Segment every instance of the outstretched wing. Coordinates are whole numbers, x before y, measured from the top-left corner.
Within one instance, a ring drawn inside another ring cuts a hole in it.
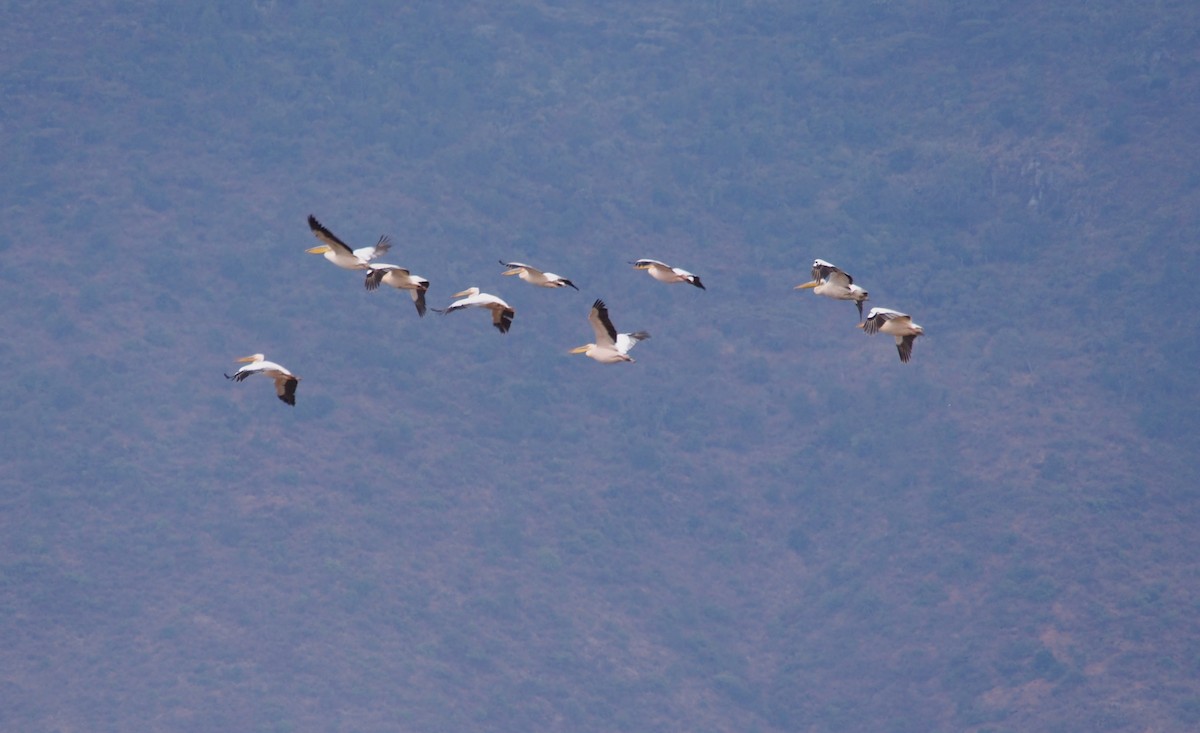
[[[663,262],[651,259],[640,259],[630,263],[637,269],[642,270],[649,269],[653,267],[661,267],[669,270],[671,268]]]
[[[610,319],[606,304],[600,299],[596,299],[589,314],[589,321],[594,331],[597,346],[613,347],[616,342],[618,335],[616,330]]]
[[[423,317],[426,311],[426,305],[425,294],[428,288],[427,283],[424,287],[410,291],[413,300],[417,311],[420,317]]]
[[[494,326],[502,333],[507,333],[511,327],[512,321],[515,315],[515,310],[508,308],[493,308],[492,311]]]
[[[312,232],[316,238],[336,251],[340,251],[344,254],[348,255],[353,253],[350,247],[319,222],[311,213],[308,217],[308,224]]]
[[[295,406],[295,394],[299,379],[293,376],[277,376],[275,379],[275,386],[279,399],[289,405]]]
[[[619,334],[616,340],[616,348],[621,353],[626,354],[640,341],[650,338],[650,333],[643,331]]]
[[[376,245],[361,248],[353,250],[353,254],[363,260],[368,262],[388,251],[391,247],[390,239],[386,235],[382,235]]]

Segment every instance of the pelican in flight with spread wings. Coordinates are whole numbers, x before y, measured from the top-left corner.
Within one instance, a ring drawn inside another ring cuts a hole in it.
[[[595,342],[572,349],[570,353],[575,354],[581,353],[594,360],[606,364],[636,361],[627,354],[638,342],[649,338],[650,334],[644,331],[618,334],[609,317],[608,310],[604,302],[598,298],[594,303],[589,315],[589,321],[595,333]]]
[[[483,293],[476,287],[472,287],[453,295],[456,298],[460,298],[444,309],[433,309],[441,314],[448,314],[455,311],[473,307],[485,308],[491,311],[494,326],[502,333],[507,333],[510,327],[516,311],[499,297],[487,293]]]
[[[225,378],[240,382],[254,374],[261,374],[274,380],[277,394],[280,400],[289,405],[295,406],[295,392],[300,378],[294,375],[284,367],[276,363],[265,360],[264,354],[260,353],[238,359],[238,363],[247,363],[231,375],[225,374]]]
[[[579,290],[573,282],[554,273],[544,272],[526,264],[514,262],[508,263],[501,260],[500,264],[510,269],[501,274],[508,276],[516,275],[525,282],[545,288],[560,288],[566,286]]]
[[[645,270],[656,280],[667,283],[677,283],[686,282],[703,290],[706,289],[698,276],[680,268],[675,268],[657,260],[649,259],[640,259],[629,263],[639,270]]]
[[[391,248],[390,239],[385,235],[381,237],[376,245],[353,250],[310,214],[308,218],[308,223],[315,237],[324,244],[305,251],[311,254],[323,254],[328,261],[344,269],[359,270],[369,269],[369,262]]]
[[[858,324],[867,334],[872,335],[880,332],[894,336],[900,360],[905,364],[910,361],[914,339],[918,336],[923,335],[923,329],[920,325],[913,323],[909,315],[885,308],[876,307],[871,309],[863,323]]]
[[[812,265],[812,281],[797,286],[793,289],[812,289],[814,294],[841,300],[853,300],[858,308],[859,319],[863,314],[863,302],[869,299],[869,293],[859,286],[854,284],[853,279],[849,274],[828,262],[817,258]]]
[[[409,270],[395,265],[379,263],[373,265],[369,265],[364,284],[366,290],[373,291],[377,289],[381,282],[397,289],[409,291],[419,316],[424,316],[426,309],[425,294],[430,284],[427,279],[411,274]]]

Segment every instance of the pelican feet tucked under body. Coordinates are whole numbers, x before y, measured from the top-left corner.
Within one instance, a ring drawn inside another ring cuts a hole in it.
[[[240,382],[254,374],[261,374],[273,379],[279,399],[290,405],[295,406],[295,394],[300,378],[294,375],[281,365],[265,360],[264,354],[260,353],[238,359],[237,362],[247,363],[232,375],[225,374],[225,378]]]
[[[894,336],[901,362],[906,363],[910,361],[914,339],[923,334],[923,329],[920,325],[913,323],[909,315],[885,308],[876,307],[871,309],[867,316],[866,320],[857,326],[868,334],[872,335],[880,332]]]
[[[332,263],[345,269],[358,270],[368,269],[370,261],[390,249],[390,241],[386,235],[381,237],[376,245],[353,250],[319,222],[314,216],[308,215],[308,224],[315,237],[324,244],[305,251],[311,254],[321,254]]]
[[[609,317],[608,310],[604,302],[598,299],[594,302],[589,315],[589,321],[595,333],[595,342],[572,349],[570,353],[575,354],[581,353],[601,363],[634,362],[628,353],[638,342],[649,338],[650,334],[644,331],[618,334]]]
[[[853,278],[847,273],[830,263],[820,259],[816,259],[813,264],[812,273],[813,281],[795,286],[795,289],[812,289],[815,294],[835,299],[855,301],[860,319],[863,314],[863,302],[869,299],[868,292],[853,282]]]
[[[667,283],[679,283],[686,282],[701,289],[706,289],[701,282],[699,277],[683,269],[671,267],[660,261],[649,259],[640,259],[629,263],[639,270],[645,270],[656,280]]]
[[[509,269],[502,274],[508,276],[517,275],[521,280],[534,285],[547,288],[560,288],[566,286],[579,290],[573,282],[554,273],[544,272],[526,264],[514,262],[509,263],[501,260],[501,264]]]
[[[511,325],[515,312],[507,303],[498,297],[490,294],[480,292],[479,288],[471,287],[454,295],[455,298],[460,298],[444,309],[433,309],[437,312],[447,314],[459,310],[475,307],[485,308],[491,311],[494,325],[501,333],[507,333]]]
[[[424,316],[426,309],[425,294],[430,284],[428,280],[410,273],[407,269],[395,265],[378,263],[368,267],[364,285],[367,291],[373,291],[377,289],[381,282],[397,289],[409,291],[419,316]]]

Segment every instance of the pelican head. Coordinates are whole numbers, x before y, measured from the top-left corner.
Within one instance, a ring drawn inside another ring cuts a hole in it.
[[[799,285],[795,286],[795,290],[805,289],[809,289],[814,288],[820,285],[822,281],[816,280]]]
[[[306,252],[312,254],[324,254],[331,251],[331,247],[328,245],[322,245],[307,249]]]
[[[474,296],[480,294],[481,290],[477,287],[470,287],[451,296],[457,298]]]
[[[515,267],[515,268],[509,269],[503,272],[502,275],[509,276],[520,275],[524,268]]]
[[[591,343],[571,349],[569,353],[574,354],[584,354],[596,345],[592,343]]]
[[[265,355],[261,353],[257,353],[252,355],[236,359],[236,362],[241,363],[250,363],[265,360]]]

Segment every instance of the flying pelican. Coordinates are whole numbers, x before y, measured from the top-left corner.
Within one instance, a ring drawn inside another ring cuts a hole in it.
[[[648,271],[651,277],[661,282],[670,283],[686,282],[702,289],[706,289],[701,282],[699,277],[683,269],[671,267],[660,261],[649,259],[641,259],[628,263],[633,265],[635,269]]]
[[[910,361],[914,339],[918,336],[923,335],[923,329],[920,325],[913,323],[909,315],[885,308],[874,307],[870,310],[865,321],[857,326],[870,335],[880,332],[894,335],[901,362],[906,363]]]
[[[308,223],[313,233],[323,245],[305,250],[311,254],[321,254],[332,263],[345,269],[358,270],[370,269],[369,262],[391,248],[390,239],[385,235],[381,237],[376,245],[353,250],[310,214],[308,218]]]
[[[460,298],[444,309],[433,309],[440,313],[445,314],[471,307],[482,307],[491,311],[494,325],[501,333],[507,333],[511,325],[515,312],[506,302],[496,296],[482,292],[476,287],[472,287],[453,295],[456,298]]]
[[[644,331],[618,334],[609,317],[607,308],[603,300],[597,299],[592,306],[589,316],[589,321],[595,333],[595,343],[590,343],[571,350],[572,354],[583,354],[601,363],[635,362],[627,353],[639,342],[649,338],[650,334]]]
[[[547,288],[557,288],[568,286],[578,290],[574,283],[569,280],[551,272],[544,272],[525,264],[513,262],[508,264],[501,259],[500,264],[510,269],[502,273],[507,276],[516,275],[522,280],[531,284]]]
[[[223,375],[228,379],[240,382],[250,376],[257,374],[262,374],[274,380],[277,394],[280,400],[290,405],[295,406],[295,394],[300,377],[294,375],[284,367],[276,363],[265,360],[264,354],[258,353],[249,356],[237,359],[238,363],[247,363],[232,375]]]
[[[816,259],[813,264],[812,273],[813,281],[794,287],[794,289],[812,289],[814,294],[842,300],[853,300],[858,308],[859,319],[863,317],[863,302],[869,299],[869,293],[859,286],[854,284],[851,276],[839,268],[824,260]]]
[[[421,277],[413,275],[406,269],[395,265],[379,263],[369,266],[364,284],[367,291],[373,291],[377,289],[381,282],[398,289],[409,291],[419,316],[423,316],[426,310],[425,294],[429,287],[429,281]]]

